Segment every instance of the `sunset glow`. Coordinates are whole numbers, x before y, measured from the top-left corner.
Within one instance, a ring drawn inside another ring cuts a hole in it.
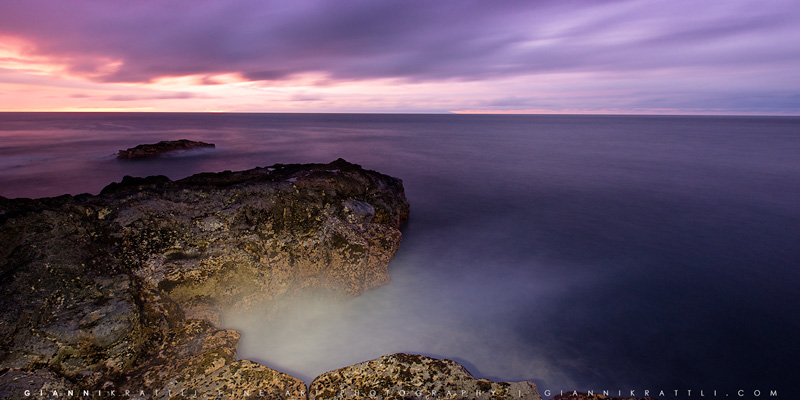
[[[349,1],[335,4],[310,0],[288,4],[254,3],[179,2],[168,10],[155,3],[129,4],[90,1],[74,4],[0,1],[0,111],[149,111],[284,112],[565,113],[748,114],[800,114],[800,75],[795,72],[800,62],[800,8],[793,1],[702,3],[683,1],[657,3],[633,1],[574,4],[555,2],[506,3],[472,2],[456,5],[446,3]]]

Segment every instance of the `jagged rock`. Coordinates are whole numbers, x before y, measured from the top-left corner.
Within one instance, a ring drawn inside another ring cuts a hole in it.
[[[186,318],[199,316],[217,324],[219,307],[244,308],[261,301],[276,309],[305,290],[323,290],[351,297],[389,281],[387,266],[400,244],[400,226],[408,217],[408,207],[401,181],[340,160],[329,164],[281,165],[238,172],[199,174],[174,182],[165,177],[130,178],[108,186],[97,196],[85,195],[38,199],[0,199],[0,310],[0,371],[6,371],[0,385],[16,384],[27,378],[33,386],[51,374],[68,383],[88,388],[117,387],[203,391],[227,390],[256,391],[269,389],[276,398],[305,387],[300,381],[249,361],[234,361],[239,334]]]
[[[235,356],[240,336],[238,332],[231,330],[216,330],[207,321],[191,320],[170,331],[162,351],[128,375],[121,390],[129,390],[133,393],[143,390],[154,399],[171,399],[171,394],[184,393],[189,397],[206,398],[217,397],[220,391],[235,398],[279,398],[300,396],[305,394],[305,382],[248,360],[236,360]],[[292,396],[284,396],[288,391]]]
[[[119,150],[116,157],[124,159],[137,159],[154,157],[165,153],[182,150],[187,150],[199,148],[215,148],[214,144],[197,141],[193,141],[184,139],[173,141],[163,141],[153,144],[144,144],[124,150]]]
[[[426,399],[434,398],[457,399],[519,399],[542,400],[537,388],[532,382],[494,382],[484,379],[476,379],[462,366],[454,361],[400,353],[396,353],[325,373],[314,379],[309,388],[309,400],[316,400],[346,398],[368,398],[377,400]]]

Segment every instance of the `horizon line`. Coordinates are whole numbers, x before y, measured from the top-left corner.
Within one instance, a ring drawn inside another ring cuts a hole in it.
[[[36,113],[89,114],[211,114],[273,114],[277,115],[294,114],[361,115],[468,115],[541,116],[545,115],[552,116],[674,116],[698,116],[735,117],[739,116],[758,117],[800,117],[800,111],[796,114],[778,113],[717,113],[648,113],[626,112],[545,112],[534,113],[501,111],[492,112],[452,111],[408,112],[361,112],[353,111],[335,112],[327,111],[305,112],[243,111],[169,111],[115,110],[92,110],[88,111],[74,110],[0,110],[0,114],[25,113],[32,114]]]

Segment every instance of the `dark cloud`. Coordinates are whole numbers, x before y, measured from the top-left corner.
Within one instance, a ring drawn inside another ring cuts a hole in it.
[[[302,102],[312,102],[323,101],[324,99],[323,97],[319,96],[303,94],[299,94],[301,95],[296,95],[291,98],[291,101]]]
[[[194,98],[198,97],[194,94],[189,92],[174,92],[172,93],[167,93],[152,95],[118,95],[110,96],[105,100],[116,101],[128,101],[151,100],[163,100],[186,99]]]
[[[485,103],[484,107],[491,109],[502,109],[510,107],[538,107],[542,106],[543,99],[539,98],[531,98],[515,96],[509,96],[490,100]]]
[[[276,80],[280,80],[289,77],[293,73],[286,71],[275,71],[266,70],[262,71],[244,71],[243,73],[244,77],[250,80],[259,81],[265,80],[267,81]]]
[[[414,81],[449,80],[477,80],[516,75],[570,71],[632,71],[695,67],[732,68],[767,63],[800,64],[800,52],[796,38],[800,36],[800,2],[783,0],[761,1],[700,2],[683,0],[664,2],[614,1],[592,2],[536,1],[377,1],[369,0],[265,2],[174,1],[169,3],[88,1],[75,2],[1,1],[0,34],[30,39],[35,54],[52,57],[67,65],[70,71],[103,82],[144,82],[164,76],[204,75],[204,84],[215,84],[213,74],[236,72],[251,80],[277,81],[305,72],[320,72],[337,81],[376,78],[398,78]],[[108,70],[111,62],[120,62],[117,70]]]

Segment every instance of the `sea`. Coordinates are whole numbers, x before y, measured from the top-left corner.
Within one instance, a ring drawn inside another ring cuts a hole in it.
[[[255,311],[247,315],[226,315],[223,325],[243,332],[238,357],[255,360],[308,381],[321,373],[391,353],[406,352],[456,360],[477,377],[506,381],[533,380],[545,398],[574,390],[663,399],[732,398],[799,398],[797,379],[800,366],[800,117],[573,115],[85,113],[0,113],[0,197],[45,197],[98,191],[125,176],[165,175],[176,180],[200,172],[247,169],[279,163],[326,163],[340,158],[402,179],[412,209],[400,249],[390,266],[391,283],[350,300],[309,296],[269,321]],[[185,138],[215,143],[216,149],[190,151],[142,161],[116,160],[115,152],[140,144]]]

